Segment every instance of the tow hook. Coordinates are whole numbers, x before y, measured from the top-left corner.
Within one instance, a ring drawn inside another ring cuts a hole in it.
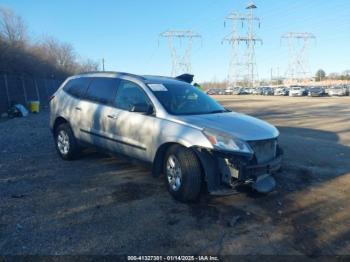
[[[252,182],[252,188],[256,190],[257,192],[265,194],[272,192],[275,188],[276,186],[276,182],[272,175],[270,174],[266,174],[259,176],[253,184]]]

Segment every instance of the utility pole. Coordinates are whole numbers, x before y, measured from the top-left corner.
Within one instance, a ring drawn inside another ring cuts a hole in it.
[[[273,76],[273,68],[271,66],[271,76],[270,74],[271,78],[270,76],[271,82],[272,84]]]
[[[171,76],[175,76],[179,75],[183,73],[192,73],[191,55],[192,51],[193,39],[197,38],[201,38],[203,37],[199,34],[189,30],[183,31],[172,30],[168,30],[160,34],[160,37],[168,38],[168,42],[172,60],[172,65]],[[180,48],[182,49],[180,52]]]
[[[106,59],[102,58],[102,71],[105,71],[105,60]]]
[[[286,78],[292,81],[296,81],[310,77],[310,73],[309,64],[307,53],[309,46],[310,40],[315,40],[316,38],[312,33],[304,32],[289,32],[282,35],[281,40],[285,39],[288,41],[289,53],[289,61],[288,68],[286,72]]]
[[[244,15],[241,15],[235,12],[226,17],[225,21],[227,20],[231,20],[233,24],[233,29],[230,35],[225,37],[222,42],[227,42],[232,45],[232,49],[228,82],[232,85],[236,85],[239,79],[243,77],[250,87],[254,87],[255,82],[258,78],[258,74],[255,55],[255,46],[257,42],[262,43],[262,39],[258,38],[255,33],[255,23],[258,23],[260,28],[260,19],[254,16],[254,10],[258,7],[251,1],[245,9],[248,10],[248,14]],[[247,32],[245,36],[240,36],[237,32],[237,22],[242,22],[242,28],[245,24],[247,27]],[[238,54],[239,46],[242,42],[246,44],[246,48],[245,55]]]

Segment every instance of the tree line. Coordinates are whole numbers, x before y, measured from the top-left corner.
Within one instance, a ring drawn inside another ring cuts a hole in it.
[[[331,73],[327,75],[325,71],[323,69],[319,69],[316,73],[315,78],[316,81],[331,80],[344,80],[349,81],[350,79],[350,70],[347,70],[339,74],[340,73]]]
[[[70,75],[88,71],[93,71],[98,70],[99,66],[97,62],[90,59],[81,59],[71,44],[63,42],[53,37],[48,36],[44,37],[38,41],[33,41],[28,33],[28,28],[22,17],[18,15],[10,9],[0,6],[0,72],[24,75],[34,77],[63,79]]]

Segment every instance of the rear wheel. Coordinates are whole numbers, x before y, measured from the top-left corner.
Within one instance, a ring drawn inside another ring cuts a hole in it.
[[[200,193],[202,181],[202,173],[200,164],[194,152],[189,149],[183,147],[178,145],[174,145],[169,148],[164,159],[164,172],[166,180],[168,190],[172,196],[176,199],[180,201],[185,202],[193,201],[197,199]]]
[[[68,123],[63,123],[56,128],[55,133],[55,139],[56,149],[61,158],[65,160],[71,160],[75,159],[78,155],[80,150],[78,144],[70,127]]]

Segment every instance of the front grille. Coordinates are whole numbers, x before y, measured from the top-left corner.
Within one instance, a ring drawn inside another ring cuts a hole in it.
[[[262,164],[270,161],[276,158],[277,148],[277,140],[275,139],[271,139],[269,140],[250,141],[249,144],[253,150],[258,164]]]

